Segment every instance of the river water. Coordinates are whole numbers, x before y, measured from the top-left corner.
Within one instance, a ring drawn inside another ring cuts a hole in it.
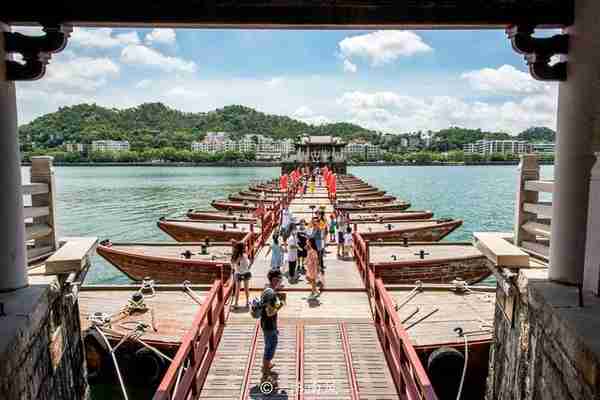
[[[58,228],[60,236],[93,236],[114,241],[171,241],[169,237],[157,228],[156,222],[160,216],[182,216],[188,208],[210,208],[210,201],[244,189],[252,181],[277,177],[280,168],[168,167],[56,167]],[[451,217],[463,219],[464,225],[444,240],[471,240],[471,233],[477,231],[512,231],[517,173],[517,166],[372,166],[349,168],[350,172],[402,199],[410,201],[413,209],[429,209],[434,211],[436,217]],[[127,283],[128,279],[116,269],[96,255],[85,283]],[[543,166],[541,172],[542,178],[552,178],[553,166]],[[29,167],[23,167],[24,181],[28,181]]]

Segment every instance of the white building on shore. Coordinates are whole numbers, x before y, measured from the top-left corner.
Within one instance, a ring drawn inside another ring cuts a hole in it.
[[[66,152],[76,152],[83,153],[85,150],[85,145],[81,143],[66,143],[64,144]]]
[[[543,154],[550,154],[555,152],[555,144],[553,143],[535,143],[533,144],[532,145],[533,151],[534,153]]]
[[[103,140],[99,140],[97,141],[93,141],[91,147],[93,151],[130,151],[130,145],[128,141]]]
[[[193,142],[191,145],[191,150],[211,153],[225,151],[251,152],[256,154],[256,158],[262,160],[278,160],[294,151],[294,145],[292,139],[277,140],[261,135],[245,135],[240,141],[235,141],[227,139],[227,134],[221,135],[225,132],[209,132],[205,138],[202,142]]]
[[[347,144],[345,150],[346,154],[350,156],[356,155],[359,156],[363,156],[369,159],[375,159],[379,157],[382,152],[379,146],[371,144],[370,142],[361,142],[355,141]]]
[[[492,154],[491,153],[521,154],[532,153],[532,145],[526,141],[514,140],[479,140],[474,143],[467,144],[463,146],[464,153]]]

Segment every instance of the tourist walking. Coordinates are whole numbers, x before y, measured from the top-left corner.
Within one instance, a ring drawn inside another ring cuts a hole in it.
[[[277,323],[279,310],[285,305],[286,298],[285,293],[279,293],[281,287],[282,275],[279,270],[271,270],[267,275],[268,282],[261,296],[261,300],[262,306],[260,322],[261,328],[263,332],[264,342],[264,348],[262,372],[263,376],[270,375],[271,371],[274,366],[272,361],[274,357],[277,348],[279,332]]]
[[[346,232],[347,222],[347,216],[344,212],[340,212],[337,219],[337,256],[342,258],[343,254],[344,240],[344,236]]]
[[[305,273],[304,262],[305,264],[305,259],[307,255],[308,237],[307,232],[305,227],[306,223],[306,220],[301,220],[299,225],[297,234],[298,254],[297,275],[300,275],[301,273]]]
[[[242,242],[234,242],[231,260],[231,266],[234,272],[235,292],[235,299],[233,308],[237,308],[239,299],[240,287],[243,281],[246,300],[246,308],[249,304],[249,281],[251,277],[250,266],[249,260],[245,254],[244,243]]]
[[[314,194],[315,192],[315,177],[313,176],[311,176],[309,184],[309,192],[310,194]]]
[[[351,251],[352,253],[353,241],[352,230],[350,226],[348,226],[346,230],[346,232],[344,236],[344,258],[350,257]]]
[[[265,255],[265,259],[271,252],[271,270],[280,270],[283,263],[283,249],[279,241],[279,236],[276,232],[272,238],[272,244],[268,245],[268,249]]]
[[[319,291],[317,285],[319,281],[320,273],[319,256],[316,242],[313,237],[308,240],[308,252],[306,260],[306,277],[307,281],[311,286],[311,295],[309,296],[309,300],[315,299],[319,295]]]
[[[295,282],[297,277],[297,273],[296,269],[298,256],[298,244],[295,226],[293,223],[290,227],[290,231],[289,236],[287,240],[287,249],[288,271],[288,278],[289,282]]]
[[[337,225],[337,220],[335,212],[334,212],[330,214],[330,220],[328,228],[329,232],[329,238],[330,242],[334,242],[335,244],[335,236]]]

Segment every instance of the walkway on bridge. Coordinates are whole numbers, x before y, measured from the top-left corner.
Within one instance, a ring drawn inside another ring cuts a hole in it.
[[[310,288],[306,282],[286,283],[287,293],[287,303],[279,313],[279,343],[274,361],[278,386],[268,399],[298,399],[347,400],[370,399],[386,400],[399,398],[372,320],[368,297],[354,262],[337,260],[335,245],[328,245],[325,259],[326,271],[325,280],[326,288],[317,301],[309,301]],[[260,383],[263,347],[263,337],[258,322],[250,316],[247,309],[240,309],[230,314],[215,356],[200,395],[199,399],[257,399],[268,398],[261,391]],[[330,210],[331,205],[326,197],[326,189],[320,187],[314,195],[297,196],[292,202],[290,208],[296,216],[309,220],[312,204],[325,205]],[[252,267],[252,280],[253,296],[259,296],[266,282],[266,275],[270,267],[270,256],[266,257],[264,248],[258,255]],[[244,304],[242,292],[239,304]]]

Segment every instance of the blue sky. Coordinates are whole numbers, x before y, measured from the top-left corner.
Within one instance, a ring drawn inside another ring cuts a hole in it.
[[[515,134],[530,126],[555,126],[556,85],[534,81],[527,72],[523,58],[512,50],[503,31],[365,31],[221,30],[76,28],[65,51],[54,56],[42,81],[19,83],[17,88],[20,124],[63,106],[87,101],[118,108],[135,106],[141,103],[159,101],[182,111],[208,111],[230,104],[243,104],[264,112],[286,115],[315,124],[338,121],[354,122],[369,128],[391,133],[443,128],[452,125],[504,131]]]

